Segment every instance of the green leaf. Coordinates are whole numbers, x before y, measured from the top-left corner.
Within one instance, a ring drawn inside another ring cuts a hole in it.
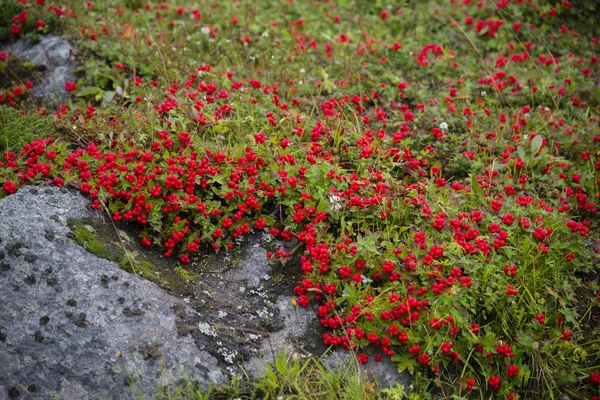
[[[87,88],[82,88],[76,95],[76,97],[80,97],[91,96],[91,95],[96,96],[100,96],[100,98],[104,95],[104,91],[101,88],[97,87],[85,87]]]
[[[116,93],[115,91],[108,91],[104,92],[103,100],[103,104],[105,104],[105,105],[113,101],[114,98]]]
[[[405,226],[401,226],[398,230],[397,228],[397,233],[400,234],[401,234],[409,230],[410,228],[411,230],[411,226],[407,225],[403,225]]]
[[[532,157],[533,157],[537,154],[541,147],[543,142],[543,137],[542,139],[541,135],[537,135],[532,139],[531,144],[531,149]]]
[[[417,361],[413,358],[407,355],[395,355],[390,358],[393,362],[397,363],[398,369],[399,374],[407,369],[411,375],[414,374],[415,369],[418,365]]]
[[[481,342],[482,345],[485,353],[492,351],[493,351],[495,346],[497,342],[497,338],[494,334],[490,332],[485,335]]]
[[[116,82],[116,78],[111,75],[102,73],[97,73],[95,77],[97,78],[101,78],[114,82]]]
[[[471,175],[471,185],[473,190],[480,199],[482,201],[486,200],[485,199],[484,193],[478,181],[477,180],[475,175]]]
[[[328,202],[321,200],[317,206],[318,207],[316,207],[318,211],[325,211],[328,207]]]

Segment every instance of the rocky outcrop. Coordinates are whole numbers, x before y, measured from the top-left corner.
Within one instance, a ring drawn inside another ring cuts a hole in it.
[[[45,73],[44,78],[35,82],[31,94],[32,98],[40,98],[54,104],[66,102],[70,94],[65,90],[65,83],[69,81],[74,81],[73,71],[76,65],[75,60],[76,51],[70,43],[53,35],[46,35],[41,37],[39,41],[33,41],[26,39],[21,39],[10,45],[3,48],[2,50],[13,54],[34,64],[45,68]]]
[[[177,316],[173,309],[183,302],[162,289],[136,275],[125,272],[113,263],[90,254],[68,238],[69,230],[66,224],[68,218],[98,218],[89,208],[87,199],[65,189],[29,187],[0,201],[0,304],[0,330],[0,399],[4,393],[11,397],[79,399],[114,398],[132,398],[136,390],[148,395],[156,392],[161,384],[175,384],[185,371],[205,384],[209,382],[224,383],[227,377],[217,368],[217,359],[199,348],[191,336],[178,334]]]
[[[181,385],[185,376],[201,387],[226,383],[231,374],[240,373],[242,368],[252,375],[260,375],[265,365],[282,348],[301,354],[322,353],[321,332],[314,311],[293,307],[289,295],[296,279],[294,265],[276,266],[266,263],[266,247],[283,246],[262,232],[243,240],[235,251],[216,255],[207,254],[184,269],[173,260],[165,259],[156,251],[140,248],[127,226],[114,226],[111,221],[89,207],[89,200],[75,191],[51,187],[27,187],[0,201],[0,382],[0,398],[129,399],[141,394],[145,398],[152,398],[161,388]],[[407,378],[398,374],[393,365],[378,364],[376,374],[390,385]],[[108,247],[102,247],[104,259],[94,254],[93,238],[86,233],[93,233]],[[74,231],[73,220],[85,231],[83,236]],[[128,259],[130,269],[136,270],[146,277],[124,271]],[[341,364],[349,361],[342,355]],[[129,258],[119,262],[124,254]]]

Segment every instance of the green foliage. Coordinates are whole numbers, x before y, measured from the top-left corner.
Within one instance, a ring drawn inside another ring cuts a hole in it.
[[[225,398],[255,399],[259,398],[270,399],[282,398],[291,399],[337,399],[360,400],[376,399],[387,400],[404,399],[407,393],[403,386],[388,388],[381,392],[377,391],[377,383],[369,379],[364,372],[361,372],[356,363],[347,363],[341,366],[334,368],[314,356],[304,357],[296,353],[289,354],[282,350],[272,362],[267,363],[265,372],[258,377],[252,380],[247,379],[243,381],[234,378],[232,383],[226,386],[212,386],[207,389],[201,388],[193,381],[192,377],[187,377],[185,385],[173,389],[168,393],[155,397],[159,399],[186,399],[195,400]]]
[[[8,107],[0,106],[0,151],[9,151],[17,149],[37,138],[48,137],[54,132],[53,121],[53,117],[46,117],[34,114],[21,115],[18,110]]]
[[[137,12],[138,4],[107,1],[90,9],[75,4],[69,28],[81,33],[82,77],[70,107],[59,112],[59,142],[35,142],[18,153],[5,155],[0,170],[3,195],[25,185],[48,181],[77,188],[91,197],[94,209],[108,210],[113,219],[138,223],[143,246],[160,245],[166,257],[176,255],[183,264],[210,250],[229,251],[241,235],[263,232],[298,244],[293,248],[273,248],[268,258],[305,274],[294,290],[299,306],[316,305],[324,331],[324,344],[352,350],[362,364],[385,356],[416,377],[413,398],[585,398],[597,393],[600,333],[598,329],[598,209],[600,170],[598,43],[591,35],[594,23],[561,25],[592,4],[584,2],[572,9],[562,2],[449,2],[420,1],[403,4],[364,1],[335,3],[250,1],[220,3],[208,12],[181,2],[166,5],[150,4]],[[305,384],[329,394],[367,395],[350,379],[283,358],[274,363],[248,393],[267,397],[313,395]]]
[[[10,0],[0,0],[0,27],[0,43],[9,43],[20,38],[20,34],[28,34],[27,38],[31,40],[35,40],[37,35],[52,32],[56,32],[60,27],[62,21],[59,17],[52,13],[44,13],[43,21],[46,23],[46,27],[37,27],[36,24],[37,21],[34,16],[41,7],[35,7],[35,12],[31,14],[31,7],[27,7],[21,2]],[[12,18],[22,15],[24,11],[26,16],[24,23],[20,21],[16,22]],[[11,30],[13,25],[21,26],[21,30],[19,34],[14,34]]]
[[[10,21],[13,16],[20,14],[24,7],[15,1],[7,0],[0,0],[0,21]],[[6,43],[10,41],[14,36],[11,32],[11,24],[7,23],[2,23],[0,26],[0,43]]]

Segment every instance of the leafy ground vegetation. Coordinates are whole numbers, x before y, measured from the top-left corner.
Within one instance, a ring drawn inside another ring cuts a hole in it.
[[[143,245],[162,247],[165,257],[178,257],[182,264],[192,263],[199,253],[232,249],[238,237],[259,230],[302,244],[293,252],[276,251],[268,256],[276,263],[299,257],[304,279],[294,288],[299,307],[314,306],[324,330],[323,343],[354,351],[360,363],[377,362],[386,356],[416,377],[413,398],[598,399],[600,387],[600,313],[598,211],[600,176],[600,84],[596,3],[592,1],[494,0],[388,1],[328,1],[270,0],[145,2],[141,0],[79,2],[32,0],[3,2],[1,40],[7,42],[52,31],[69,39],[78,47],[78,80],[66,83],[73,99],[54,110],[43,108],[27,95],[34,84],[14,76],[0,96],[5,151],[0,160],[0,198],[26,185],[44,183],[77,188],[92,199],[94,208],[111,213],[112,219],[137,222]],[[20,134],[11,108],[21,111],[24,125],[52,121],[51,133],[23,146],[10,146]],[[0,53],[1,72],[10,78],[10,53]]]

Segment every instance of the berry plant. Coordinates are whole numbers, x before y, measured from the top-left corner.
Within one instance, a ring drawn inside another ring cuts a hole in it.
[[[15,80],[0,93],[1,107],[19,110],[22,116],[53,121],[53,133],[19,147],[0,136],[6,148],[0,159],[0,197],[11,195],[25,185],[48,184],[75,188],[90,197],[93,208],[109,212],[113,220],[136,223],[143,246],[157,246],[183,264],[194,263],[199,253],[232,249],[238,237],[262,231],[299,244],[291,253],[280,249],[267,255],[273,263],[297,258],[303,275],[294,290],[299,305],[317,312],[323,331],[323,344],[351,350],[361,363],[380,362],[385,356],[415,377],[415,390],[422,398],[597,399],[600,394],[600,288],[599,284],[600,88],[599,47],[593,2],[534,0],[353,1],[245,0],[214,2],[111,0],[93,3],[22,0],[12,2],[3,24],[9,26],[8,42],[53,31],[77,45],[77,80],[64,85],[72,99],[52,109],[29,95],[36,83]],[[0,53],[0,73],[10,77],[10,51]]]

